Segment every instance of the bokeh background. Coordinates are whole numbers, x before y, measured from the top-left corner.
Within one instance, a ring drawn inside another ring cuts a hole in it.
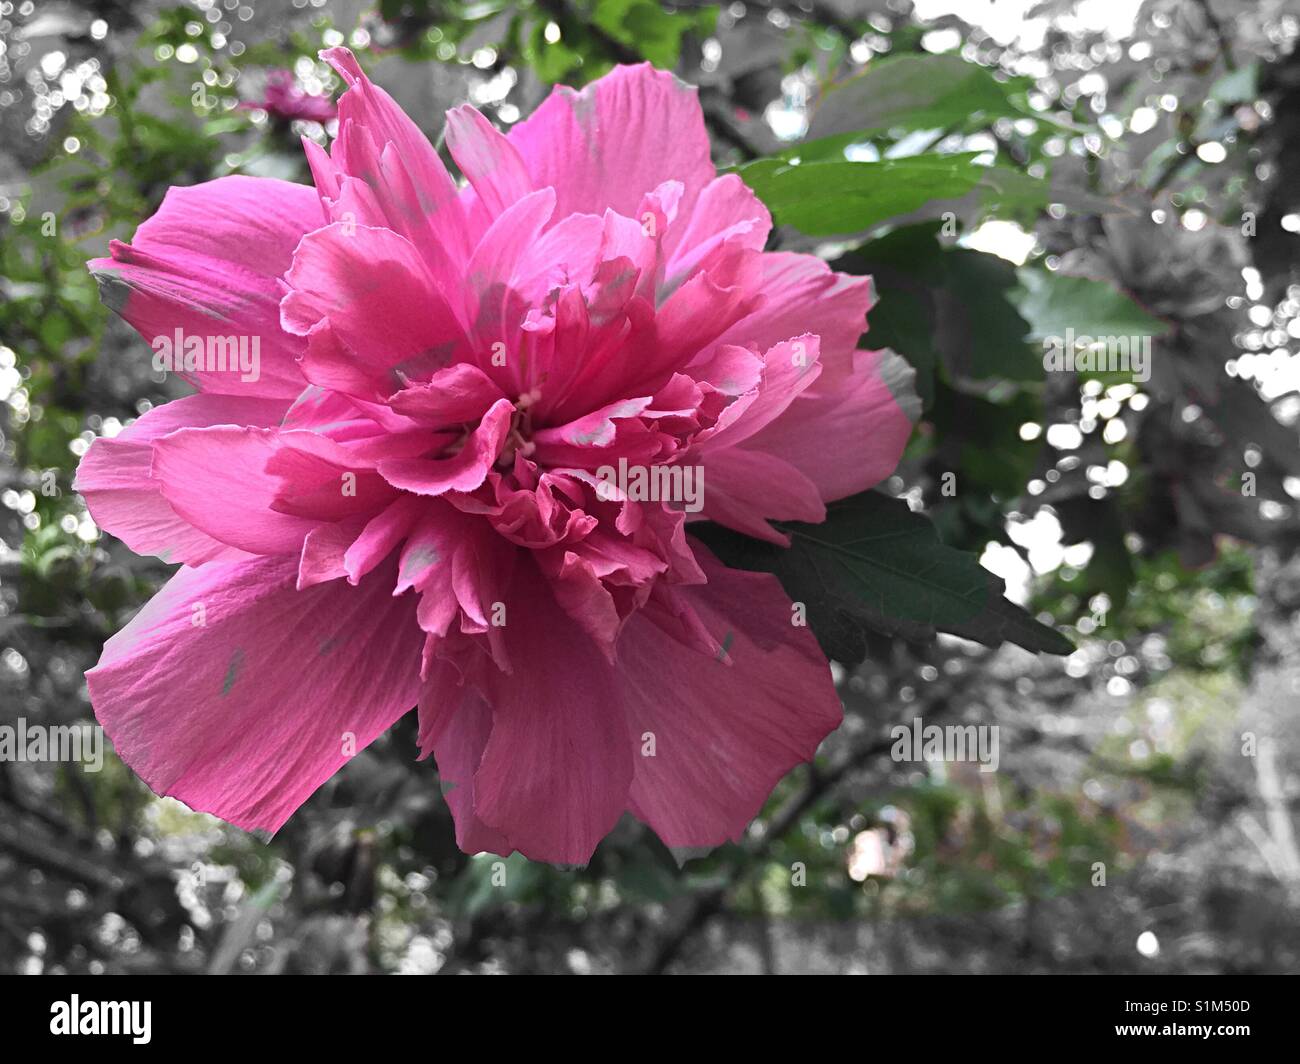
[[[416,763],[413,718],[356,758],[268,844],[151,793],[110,754],[98,774],[76,765],[0,762],[0,970],[11,972],[1288,972],[1300,967],[1300,728],[1300,538],[1300,55],[1300,4],[1278,0],[779,0],[706,6],[637,0],[0,2],[0,723],[91,723],[83,670],[170,571],[99,532],[70,484],[79,455],[182,387],[151,372],[147,344],[103,309],[83,264],[154,211],[167,187],[236,172],[309,180],[298,137],[327,138],[336,81],[315,53],[344,42],[436,141],[445,108],[469,99],[504,128],[530,112],[554,81],[580,85],[618,62],[647,58],[699,86],[721,167],[798,149],[801,140],[851,133],[851,160],[979,151],[993,186],[829,239],[815,224],[781,226],[778,246],[815,251],[879,282],[868,341],[893,347],[916,365],[927,410],[889,492],[930,515],[947,544],[977,553],[1017,600],[1072,637],[1078,649],[1061,658],[922,633],[874,633],[834,668],[848,716],[816,761],[787,778],[744,840],[683,864],[629,818],[579,871],[459,853],[432,762]],[[1040,338],[1066,325],[1091,334],[1156,332],[1151,378],[1042,372]],[[891,761],[889,726],[914,720],[1000,726],[1000,769]]]

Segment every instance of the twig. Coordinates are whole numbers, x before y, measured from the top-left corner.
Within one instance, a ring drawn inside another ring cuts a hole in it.
[[[710,886],[697,895],[686,915],[673,930],[659,943],[644,970],[644,974],[662,974],[672,962],[689,939],[720,911],[728,894],[752,872],[774,841],[784,836],[812,806],[843,777],[872,758],[891,749],[892,740],[884,740],[853,753],[823,775],[812,774],[806,786],[777,811],[762,836],[746,845],[746,861],[732,866],[724,882]]]
[[[1235,71],[1237,68],[1225,30],[1222,23],[1212,9],[1210,0],[1197,0],[1205,18],[1208,27],[1215,36],[1218,42],[1225,67],[1229,72]]]

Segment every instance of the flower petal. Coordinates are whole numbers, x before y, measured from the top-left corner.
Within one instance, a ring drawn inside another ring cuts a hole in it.
[[[509,140],[518,149],[536,188],[554,186],[558,197],[556,218],[575,213],[602,214],[608,208],[633,218],[643,196],[666,181],[680,181],[685,189],[680,210],[688,211],[701,190],[714,176],[708,137],[695,89],[647,63],[616,68],[580,91],[558,86],[532,116],[510,129]]]
[[[272,510],[281,482],[266,471],[267,464],[282,446],[275,430],[216,426],[182,429],[154,442],[152,474],[164,498],[183,519],[217,540],[256,555],[299,553],[305,536],[320,522]]]
[[[744,447],[731,447],[706,456],[704,462],[707,485],[702,492],[704,501],[703,514],[711,520],[755,537],[784,545],[788,544],[787,537],[775,531],[767,524],[767,520],[786,520],[819,523],[825,520],[826,511],[817,486],[793,465],[769,453],[750,450]]]
[[[305,337],[321,322],[328,322],[334,337],[370,366],[383,370],[408,363],[413,373],[426,368],[431,372],[446,362],[457,345],[465,342],[460,322],[439,291],[422,256],[408,240],[386,229],[335,223],[305,237],[296,249],[285,279],[289,289],[280,306],[285,330]]]
[[[458,363],[437,372],[426,382],[412,385],[392,396],[389,401],[390,407],[398,413],[430,427],[439,428],[477,420],[498,400],[504,398],[502,392],[482,370],[469,363]]]
[[[438,217],[437,238],[442,250],[454,261],[463,262],[473,247],[456,185],[427,137],[386,91],[369,80],[348,48],[336,47],[320,52],[321,58],[330,63],[349,86],[338,101],[339,135],[334,143],[330,159],[331,167],[379,185],[387,182],[391,192],[380,197],[387,202],[419,205],[421,215]],[[379,174],[373,171],[374,151],[385,154],[389,143],[395,148],[390,164],[381,163]],[[318,155],[313,161],[313,169],[325,169]],[[405,171],[405,175],[392,173],[396,166]],[[321,190],[330,195],[328,182]],[[319,186],[322,175],[316,174]]]
[[[534,186],[516,147],[476,109],[468,104],[449,110],[446,117],[446,142],[457,165],[470,182],[490,217],[494,219],[517,201],[533,191]]]
[[[706,267],[710,257],[727,241],[758,251],[762,251],[772,227],[771,216],[764,204],[736,174],[728,174],[716,178],[703,189],[685,226],[670,230],[666,244],[676,249],[666,267],[667,288],[672,291],[702,266]]]
[[[204,391],[255,396],[293,397],[305,386],[296,362],[303,350],[303,340],[284,332],[280,327],[278,278],[288,269],[294,249],[304,234],[325,224],[319,200],[310,187],[276,179],[233,175],[194,186],[170,188],[156,214],[139,227],[130,245],[115,241],[110,246],[111,256],[88,263],[100,286],[102,300],[152,344],[158,336],[171,340],[179,329],[184,337],[257,337],[259,354],[256,380],[246,380],[239,370],[205,368],[182,374]]]
[[[872,279],[836,273],[819,257],[794,253],[765,253],[757,257],[761,267],[759,286],[766,299],[749,315],[731,325],[717,341],[765,350],[810,330],[820,337],[820,360],[824,370],[816,389],[831,394],[853,372],[853,357],[860,337],[867,330],[866,313],[874,301]]]
[[[245,558],[250,555],[203,532],[181,517],[163,496],[160,482],[151,476],[153,456],[152,441],[181,428],[217,425],[270,426],[279,424],[290,404],[284,399],[238,397],[199,393],[151,409],[113,438],[97,438],[79,463],[73,488],[82,494],[96,525],[120,539],[136,553],[159,556],[163,561],[198,565],[209,561]]]
[[[914,387],[915,372],[902,358],[888,350],[872,352],[855,352],[855,374],[834,394],[815,394],[814,388],[795,399],[779,417],[746,441],[746,449],[771,453],[787,461],[816,485],[825,503],[859,493],[883,481],[895,471],[922,408]]]
[[[86,675],[95,712],[119,754],[154,790],[247,829],[274,832],[313,791],[414,705],[418,697],[421,634],[414,620],[415,596],[392,597],[393,571],[379,571],[356,588],[340,580],[295,591],[296,559],[287,557],[182,569],[105,648],[100,663]]]
[[[454,818],[457,844],[465,853],[490,852],[508,855],[512,851],[505,836],[484,823],[475,813],[475,774],[492,729],[492,710],[474,690],[461,686],[455,668],[443,662],[431,676],[420,698],[419,709],[421,758],[434,753],[445,800]]]
[[[506,633],[513,676],[485,669],[479,684],[493,714],[493,726],[474,779],[476,815],[507,838],[509,846],[533,860],[584,865],[625,808],[633,770],[632,745],[619,709],[621,677],[606,663],[594,642],[576,631],[535,570],[529,580],[523,568],[508,592]]]
[[[506,439],[514,409],[509,399],[501,399],[490,408],[479,425],[469,436],[462,450],[451,458],[435,460],[421,459],[390,459],[379,462],[378,471],[394,487],[422,495],[440,495],[449,491],[470,492],[481,485],[492,467]]]
[[[728,570],[696,544],[696,553],[709,577],[708,585],[676,588],[723,647],[723,661],[688,652],[652,623],[636,615],[626,625],[619,647],[627,727],[639,747],[631,793],[631,810],[671,847],[713,846],[739,837],[777,783],[795,764],[811,760],[822,739],[839,725],[843,713],[826,660],[808,628],[793,626],[791,604],[774,576]],[[645,754],[653,736],[653,757]]]

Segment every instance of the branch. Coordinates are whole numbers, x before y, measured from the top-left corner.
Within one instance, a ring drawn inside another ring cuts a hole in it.
[[[795,826],[802,815],[819,801],[821,797],[849,772],[892,746],[892,740],[886,740],[855,752],[822,776],[813,773],[804,788],[779,809],[761,836],[746,846],[745,861],[733,864],[724,882],[709,887],[696,896],[690,909],[677,927],[660,942],[643,974],[662,974],[677,956],[687,941],[721,910],[728,894],[747,877],[774,842]]]
[[[1237,68],[1225,30],[1222,23],[1212,9],[1210,0],[1197,0],[1198,4],[1202,10],[1207,26],[1215,36],[1218,42],[1225,67],[1229,72],[1237,70]]]

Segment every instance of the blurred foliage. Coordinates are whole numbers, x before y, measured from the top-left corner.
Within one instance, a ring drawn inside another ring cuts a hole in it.
[[[925,413],[889,492],[917,513],[874,502],[904,559],[942,543],[960,584],[983,553],[988,610],[1001,611],[1000,584],[1078,644],[1060,660],[958,640],[970,613],[886,619],[853,605],[836,668],[848,715],[812,770],[791,774],[743,842],[685,862],[629,820],[576,872],[458,852],[431,762],[416,763],[409,717],[328,783],[269,845],[152,794],[110,755],[99,774],[70,765],[0,763],[0,966],[19,971],[1075,970],[1289,970],[1300,956],[1296,855],[1274,828],[1295,801],[1300,740],[1287,738],[1296,694],[1300,456],[1294,346],[1300,331],[1300,64],[1294,3],[1145,0],[1131,25],[1091,26],[1068,0],[1038,3],[1017,35],[970,25],[954,14],[921,21],[905,0],[811,0],[708,6],[636,0],[338,0],[4,3],[0,19],[0,721],[91,722],[83,676],[104,642],[169,574],[99,533],[69,484],[88,443],[179,392],[150,370],[143,342],[101,308],[84,264],[153,213],[167,188],[236,172],[309,180],[297,138],[326,139],[328,129],[254,108],[270,70],[289,69],[304,92],[330,95],[341,87],[316,50],[347,42],[437,144],[443,110],[468,98],[504,127],[529,114],[555,81],[581,85],[619,63],[647,59],[698,85],[718,157],[767,198],[780,224],[771,246],[820,253],[844,271],[874,275],[879,296],[866,341],[896,349],[915,366]],[[915,719],[998,724],[1004,738],[1000,770],[891,761],[889,727]],[[1151,375],[1044,372],[1042,338],[1063,330],[1152,337]],[[1241,756],[1243,733],[1271,737],[1280,791],[1259,758]],[[1141,931],[1157,935],[1160,953],[1135,951]]]

